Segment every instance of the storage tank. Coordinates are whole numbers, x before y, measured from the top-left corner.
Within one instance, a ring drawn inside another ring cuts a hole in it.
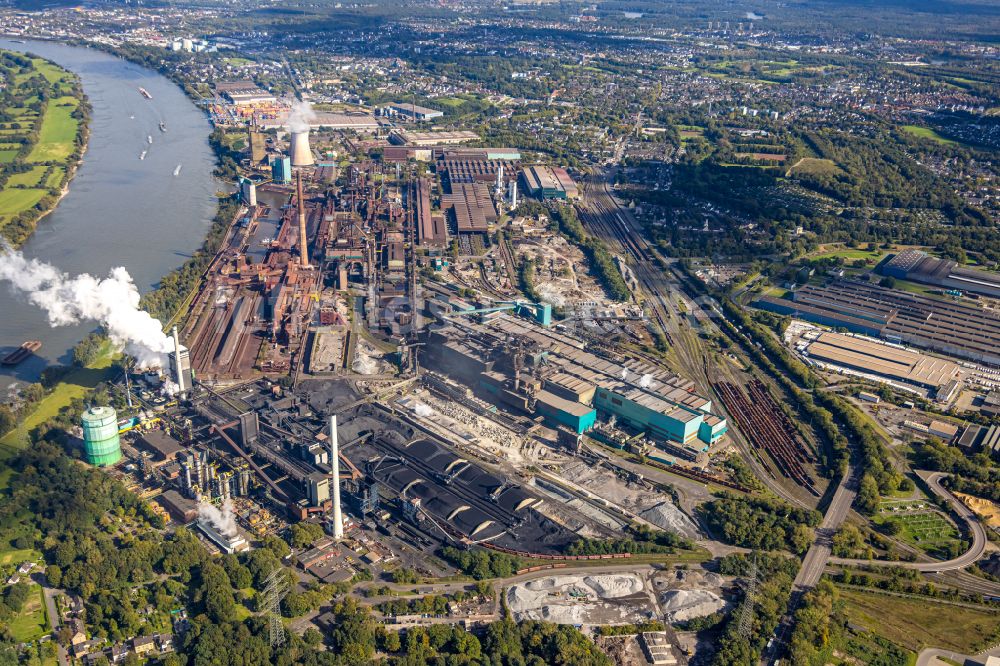
[[[82,423],[84,444],[86,459],[90,464],[103,467],[117,463],[122,457],[118,427],[117,413],[114,408],[103,406],[89,408],[82,416]]]

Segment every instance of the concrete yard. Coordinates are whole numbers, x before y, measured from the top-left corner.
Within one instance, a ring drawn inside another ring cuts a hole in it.
[[[700,570],[669,570],[632,573],[559,575],[548,576],[509,587],[505,593],[507,605],[517,620],[529,619],[588,626],[626,624],[667,617],[671,620],[680,621],[710,615],[728,606],[722,592],[728,581],[720,575]]]
[[[645,520],[663,529],[677,533],[689,538],[696,539],[703,537],[694,521],[673,504],[669,497],[644,485],[622,480],[612,472],[600,465],[595,467],[579,460],[575,460],[561,468],[561,477],[578,485],[616,506],[636,514]]]

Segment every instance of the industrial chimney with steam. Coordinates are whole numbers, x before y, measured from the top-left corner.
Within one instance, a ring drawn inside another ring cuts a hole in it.
[[[290,146],[290,156],[292,166],[312,166],[314,163],[313,155],[309,145],[309,133],[307,129],[306,131],[294,131],[291,133]]]
[[[192,386],[192,376],[189,351],[186,347],[180,344],[178,330],[176,326],[172,330],[174,349],[168,356],[168,375],[171,380],[176,383],[178,392],[184,398],[186,393]]]

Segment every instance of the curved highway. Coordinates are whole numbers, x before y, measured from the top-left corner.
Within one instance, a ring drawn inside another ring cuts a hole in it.
[[[953,511],[966,522],[973,539],[972,546],[967,552],[952,560],[935,562],[909,562],[838,558],[831,558],[830,563],[846,565],[893,565],[930,573],[963,569],[973,564],[982,557],[988,540],[984,526],[969,508],[940,484],[941,480],[950,474],[939,472],[921,474],[932,491],[950,504]]]

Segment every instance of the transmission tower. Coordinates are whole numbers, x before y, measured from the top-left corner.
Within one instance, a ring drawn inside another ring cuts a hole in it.
[[[279,566],[269,574],[265,581],[263,606],[269,618],[269,625],[270,643],[272,650],[285,644],[286,638],[280,615],[280,603],[282,599],[288,592],[288,583],[282,567]]]
[[[759,570],[757,564],[757,556],[755,551],[753,561],[751,562],[746,583],[745,596],[742,604],[739,610],[738,623],[738,632],[741,637],[749,643],[751,639],[751,634],[754,602],[757,590]]]

